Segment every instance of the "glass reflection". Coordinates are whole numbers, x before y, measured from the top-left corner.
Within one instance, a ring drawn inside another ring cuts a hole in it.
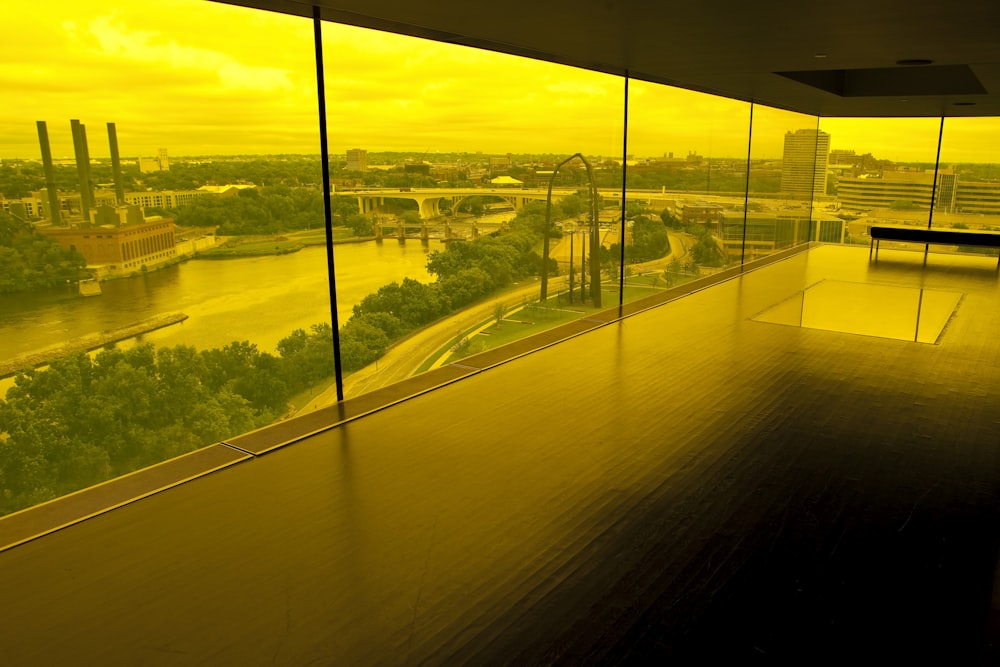
[[[818,129],[816,117],[757,105],[753,107],[746,221],[727,220],[723,226],[723,246],[730,261],[749,261],[795,245],[818,239],[821,230],[826,237],[839,238],[837,221],[827,213],[829,206],[824,173],[830,136]],[[822,219],[829,223],[822,228],[817,222]]]
[[[940,153],[941,171],[946,171],[948,175],[939,179],[947,185],[937,199],[933,222],[934,228],[966,229],[984,232],[1000,232],[1000,167],[996,164],[1000,148],[996,138],[1000,125],[1000,118],[948,118],[944,120]],[[997,249],[971,246],[938,247],[936,251],[952,250],[963,253],[997,256]]]
[[[333,358],[326,283],[312,32],[309,20],[193,0],[98,4],[61,3],[46,14],[23,2],[5,7],[5,18],[22,27],[0,42],[0,56],[6,64],[32,60],[5,87],[10,98],[32,101],[0,108],[4,137],[0,150],[0,375],[0,480],[0,514],[14,511],[287,418],[330,382]]]
[[[747,183],[747,149],[749,137],[750,104],[662,85],[635,81],[629,87],[629,148],[627,182],[624,301],[628,302],[719,271],[734,261],[724,250],[722,237],[723,221],[743,220]],[[616,275],[620,253],[616,242],[610,249]]]
[[[823,280],[753,317],[755,321],[925,343],[936,343],[963,295],[959,292],[829,280]]]
[[[607,300],[607,247],[612,241],[616,197],[607,191],[620,190],[624,82],[621,78],[512,56],[334,24],[323,24],[323,34],[333,183],[337,196],[336,232],[344,243],[335,247],[338,288],[347,283],[363,284],[356,298],[339,301],[346,396],[354,396],[570,321],[598,308],[590,291],[597,273],[602,303]],[[559,165],[578,152],[582,157]]]
[[[830,135],[831,146],[828,169],[828,192],[834,199],[826,211],[844,221],[845,228],[842,242],[863,245],[870,244],[869,229],[873,226],[927,227],[930,217],[932,196],[936,196],[939,203],[954,198],[954,173],[948,168],[938,170],[935,185],[935,164],[940,124],[939,118],[820,118],[819,127]],[[935,209],[934,218],[938,216],[939,206]]]

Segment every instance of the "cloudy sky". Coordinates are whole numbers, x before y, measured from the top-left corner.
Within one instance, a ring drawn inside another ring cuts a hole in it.
[[[35,120],[47,120],[54,156],[72,156],[69,119],[78,118],[87,125],[91,156],[108,156],[105,122],[116,121],[122,156],[152,155],[162,146],[173,156],[227,154],[319,153],[311,21],[199,0],[108,0],[102,3],[52,0],[40,7],[22,0],[4,3],[5,29],[0,45],[0,86],[6,102],[0,106],[0,157],[39,157]],[[354,147],[427,152],[450,151],[621,155],[624,80],[611,76],[494,53],[325,23],[323,32],[331,151],[341,152]],[[630,87],[629,153],[639,157],[695,152],[712,158],[746,155],[750,105],[662,86],[633,81]],[[874,121],[823,119],[820,127],[832,134],[832,145],[891,159],[934,161],[938,119]],[[1000,126],[990,118],[947,121],[943,159],[991,161],[996,153],[981,140]],[[759,107],[754,110],[753,157],[780,157],[784,132],[817,125],[813,117]]]

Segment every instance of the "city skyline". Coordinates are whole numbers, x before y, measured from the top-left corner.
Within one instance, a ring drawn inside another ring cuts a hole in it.
[[[165,145],[176,156],[295,154],[319,154],[312,21],[198,0],[167,0],[154,4],[137,1],[94,13],[94,8],[63,1],[51,2],[44,14],[25,2],[5,7],[11,29],[0,48],[0,86],[17,104],[0,108],[0,158],[38,158],[34,121],[49,120],[53,154],[57,159],[73,155],[68,118],[93,126],[111,120],[118,122],[123,157],[149,156]],[[522,153],[621,155],[624,79],[615,76],[491,52],[329,23],[323,25],[330,147],[333,154],[363,146],[370,151]],[[628,153],[641,157],[696,152],[709,158],[746,156],[750,103],[634,80],[630,82]],[[847,119],[821,117],[818,128],[832,135],[831,148],[873,153],[901,163],[935,161],[940,118]],[[1000,128],[997,118],[947,118],[941,160],[956,162],[992,162],[996,152],[981,138]],[[817,127],[814,117],[758,106],[754,110],[752,158],[780,158],[785,132]],[[107,146],[92,141],[92,157],[107,157]]]

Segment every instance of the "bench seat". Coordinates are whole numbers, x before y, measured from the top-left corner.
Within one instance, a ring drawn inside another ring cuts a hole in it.
[[[873,250],[876,261],[878,256],[879,240],[885,240],[931,244],[1000,248],[1000,233],[965,230],[906,227],[888,227],[872,226],[870,230],[871,241],[870,250],[870,258]],[[1000,268],[1000,259],[998,259],[998,268]]]

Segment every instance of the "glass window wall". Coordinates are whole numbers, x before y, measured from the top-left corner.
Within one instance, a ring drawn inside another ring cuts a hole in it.
[[[1000,129],[1000,118],[950,118],[944,119],[938,174],[938,190],[932,224],[936,228],[981,231],[1000,231],[1000,145],[996,138]],[[970,244],[955,246],[955,251],[997,257],[997,250]],[[938,246],[931,250],[952,249]]]
[[[743,221],[747,181],[747,155],[750,126],[750,104],[664,85],[632,81],[629,90],[629,123],[624,300],[630,301],[723,269],[735,260],[725,252],[723,237],[724,222]]]
[[[814,223],[813,207],[825,199],[824,157],[828,151],[829,136],[818,129],[816,117],[755,104],[753,110],[746,216],[744,220],[726,220],[723,227],[722,241],[728,261],[737,263],[746,262],[817,238],[817,227]]]
[[[585,310],[569,302],[570,258],[579,256],[591,206],[603,223],[614,215],[613,200],[605,191],[620,189],[624,109],[623,78],[502,54],[334,24],[323,24],[328,130],[337,207],[336,232],[343,239],[334,249],[346,397],[354,396],[581,317]],[[611,230],[600,229],[602,244]],[[579,283],[579,266],[574,266],[573,278]]]
[[[830,149],[827,164],[827,196],[816,213],[822,220],[838,218],[844,221],[843,242],[868,246],[870,242],[869,230],[873,226],[904,226],[927,227],[930,214],[930,203],[935,187],[935,165],[940,125],[940,118],[820,118],[819,127],[830,136]],[[896,244],[901,247],[924,250],[922,246]],[[831,242],[837,239],[819,238]]]
[[[1000,210],[1000,173],[989,138],[1000,128],[996,119],[948,118],[936,164],[940,119],[824,119],[641,81],[623,78],[491,52],[328,23],[322,25],[334,248],[326,248],[313,24],[305,19],[193,0],[141,1],[107,7],[66,5],[55,23],[24,2],[7,8],[14,31],[0,45],[8,97],[19,102],[0,109],[0,503],[5,514],[336,401],[328,258],[336,259],[337,315],[348,398],[715,271],[806,242],[868,243],[872,224],[995,230]],[[623,236],[626,281],[619,292]]]
[[[29,3],[7,3],[4,17],[15,26],[0,43],[6,99],[19,101],[0,108],[0,376],[0,514],[6,514],[294,415],[331,381],[333,371],[318,134],[313,34],[309,20],[194,0],[142,1],[101,5],[61,3],[57,18]]]

